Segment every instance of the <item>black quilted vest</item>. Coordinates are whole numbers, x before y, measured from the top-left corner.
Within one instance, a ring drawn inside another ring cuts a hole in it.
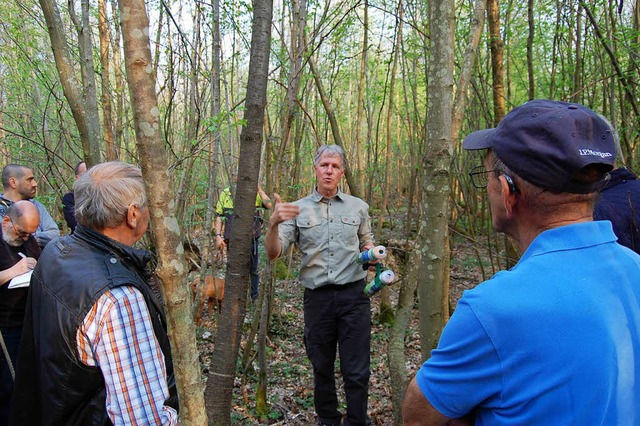
[[[74,233],[51,242],[42,253],[32,278],[17,371],[11,421],[15,425],[111,425],[105,409],[106,394],[103,377],[99,367],[88,367],[78,359],[76,331],[92,306],[105,291],[122,285],[134,286],[143,294],[152,319],[154,332],[165,358],[170,394],[167,404],[177,409],[178,402],[165,317],[159,293],[150,287],[147,265],[150,253],[124,245],[79,224]]]

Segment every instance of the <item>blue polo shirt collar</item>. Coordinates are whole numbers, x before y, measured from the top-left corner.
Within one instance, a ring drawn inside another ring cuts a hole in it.
[[[542,254],[593,246],[614,242],[617,240],[612,228],[611,221],[594,221],[571,224],[547,230],[538,235],[532,242],[520,259],[518,263],[520,263],[531,257]]]

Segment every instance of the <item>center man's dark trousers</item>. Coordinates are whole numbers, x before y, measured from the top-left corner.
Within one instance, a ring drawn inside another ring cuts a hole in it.
[[[314,290],[306,289],[304,295],[304,338],[307,354],[312,364],[314,373],[314,398],[315,408],[321,424],[340,425],[341,415],[338,409],[338,402],[335,381],[336,346],[340,355],[340,368],[344,383],[347,405],[346,419],[344,425],[367,425],[371,423],[367,415],[368,391],[370,372],[370,344],[371,322],[370,299],[363,293],[364,279],[345,285],[327,285]]]

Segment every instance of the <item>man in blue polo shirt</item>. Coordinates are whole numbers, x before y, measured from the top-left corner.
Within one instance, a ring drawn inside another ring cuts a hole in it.
[[[452,419],[474,420],[476,425],[557,425],[562,424],[591,425],[640,425],[640,256],[617,243],[610,221],[592,221],[593,204],[614,163],[615,144],[608,123],[584,106],[545,100],[527,102],[506,116],[497,128],[474,132],[465,139],[463,147],[469,150],[486,150],[483,166],[470,174],[475,187],[487,187],[494,228],[510,236],[523,253],[518,264],[465,293],[442,334],[439,344],[411,382],[405,396],[403,414],[406,425],[445,424]]]

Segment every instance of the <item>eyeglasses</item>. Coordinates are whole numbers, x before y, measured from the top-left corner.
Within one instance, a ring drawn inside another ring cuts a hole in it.
[[[509,189],[512,193],[518,193],[519,191],[512,178],[508,175],[500,171],[499,169],[485,170],[484,166],[476,166],[469,173],[473,186],[478,189],[485,189],[488,185],[488,175],[491,173],[496,173],[496,176],[503,176],[507,182]]]
[[[493,173],[499,171],[495,169],[490,170],[486,170],[484,166],[480,165],[482,166],[477,166],[472,169],[469,173],[470,178],[473,186],[478,189],[482,189],[488,187],[488,174]]]
[[[23,240],[27,240],[31,235],[31,233],[20,229],[20,227],[19,229],[10,217],[9,218],[9,219],[13,227],[15,232],[18,236],[19,238]]]

